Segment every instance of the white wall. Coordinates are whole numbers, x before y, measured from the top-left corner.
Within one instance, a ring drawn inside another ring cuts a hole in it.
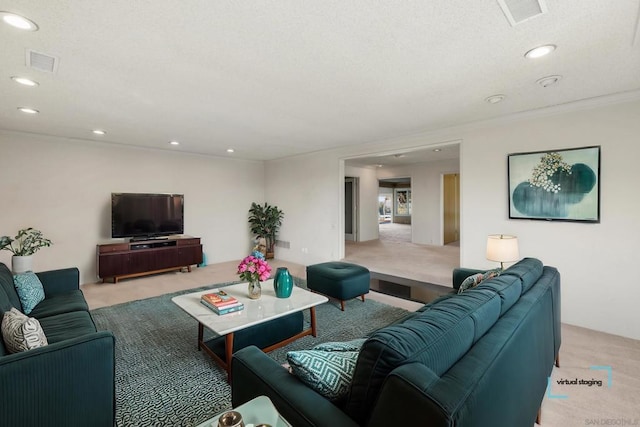
[[[471,133],[465,136],[461,152],[462,163],[461,186],[462,212],[462,264],[469,266],[493,266],[483,258],[487,235],[494,232],[518,235],[521,256],[537,257],[547,264],[558,268],[562,277],[562,315],[565,322],[603,331],[640,339],[640,311],[636,308],[640,297],[640,287],[633,279],[635,266],[640,258],[636,246],[640,231],[640,195],[636,187],[640,180],[640,169],[637,164],[640,154],[638,139],[640,132],[640,101],[516,122]],[[508,220],[506,175],[507,169],[506,155],[510,153],[586,146],[601,145],[601,223],[593,224],[516,220]]]
[[[486,235],[493,233],[513,233],[519,236],[521,256],[537,257],[546,264],[558,267],[562,277],[562,314],[564,322],[639,339],[640,311],[635,307],[640,298],[640,287],[635,282],[632,268],[639,258],[635,243],[640,233],[640,196],[634,187],[640,180],[638,137],[640,133],[640,100],[597,107],[584,103],[575,105],[576,111],[547,110],[499,121],[361,146],[266,162],[266,195],[285,207],[287,214],[282,232],[292,243],[292,250],[278,252],[283,259],[307,264],[341,258],[343,254],[343,228],[339,226],[341,219],[344,168],[339,163],[346,158],[401,149],[440,144],[461,139],[461,265],[471,267],[495,267],[485,257]],[[593,224],[508,220],[506,155],[515,152],[587,146],[602,145],[601,204],[601,224]],[[313,252],[302,254],[299,247],[310,247],[313,242]]]
[[[283,224],[278,234],[278,240],[290,241],[290,249],[276,247],[276,257],[285,260],[306,265],[340,258],[339,251],[344,242],[344,213],[342,205],[344,198],[344,166],[331,151],[312,154],[270,161],[265,169],[265,201],[276,206],[284,211]]]
[[[156,150],[146,150],[58,138],[22,134],[2,131],[0,135],[2,212],[0,216],[0,235],[15,236],[18,229],[31,226],[40,230],[55,243],[49,248],[44,248],[35,255],[34,270],[43,270],[77,266],[81,273],[81,283],[96,282],[96,244],[119,240],[110,240],[110,192],[143,192],[182,193],[185,198],[185,234],[201,237],[209,263],[239,259],[251,249],[251,239],[247,219],[251,201],[262,202],[264,198],[264,166],[262,162],[239,161]],[[10,266],[10,251],[0,251],[0,261]]]
[[[358,213],[359,229],[359,234],[356,241],[365,241],[378,239],[379,235],[378,216],[378,191],[379,185],[375,170],[371,168],[349,166],[345,165],[345,176],[359,178],[359,209]]]

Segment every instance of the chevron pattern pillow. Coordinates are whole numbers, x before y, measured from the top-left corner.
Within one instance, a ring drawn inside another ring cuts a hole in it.
[[[10,308],[12,309],[4,314],[1,325],[2,336],[7,350],[11,353],[16,353],[48,345],[47,339],[41,326],[37,319],[30,318],[14,308]]]
[[[292,351],[287,353],[287,357],[292,373],[298,377],[301,381],[325,397],[331,400],[337,400],[347,395],[355,368],[359,352],[357,351],[334,351],[312,350],[306,350],[302,351]]]

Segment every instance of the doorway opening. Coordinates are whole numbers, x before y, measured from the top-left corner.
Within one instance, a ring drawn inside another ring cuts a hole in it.
[[[411,177],[402,177],[400,178],[378,179],[378,216],[379,240],[386,241],[412,243],[412,228],[411,224],[412,206]]]
[[[353,241],[357,241],[358,225],[358,177],[345,177],[345,189],[344,193],[345,201],[344,205],[345,209],[345,240]]]
[[[443,174],[443,245],[458,243],[459,246],[460,232],[460,178],[458,173]]]

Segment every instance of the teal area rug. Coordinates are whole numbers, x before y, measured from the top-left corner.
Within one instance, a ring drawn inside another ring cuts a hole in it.
[[[197,349],[197,322],[170,301],[176,295],[232,284],[228,283],[199,288],[93,310],[91,313],[99,330],[111,330],[116,338],[116,426],[194,426],[231,407],[230,397],[231,389],[226,380],[226,373],[208,356]],[[406,315],[407,311],[370,300],[355,299],[347,302],[345,313],[331,301],[316,308],[318,337],[307,336],[268,354],[280,363],[285,363],[287,351],[311,348],[318,343],[330,341],[343,341],[361,337]],[[305,310],[305,322],[309,323],[309,312]],[[304,282],[298,280],[298,284],[304,287]]]

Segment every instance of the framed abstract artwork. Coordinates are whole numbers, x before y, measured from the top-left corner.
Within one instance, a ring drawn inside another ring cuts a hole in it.
[[[525,219],[600,223],[600,145],[580,148],[508,154],[508,165],[509,219]]]

